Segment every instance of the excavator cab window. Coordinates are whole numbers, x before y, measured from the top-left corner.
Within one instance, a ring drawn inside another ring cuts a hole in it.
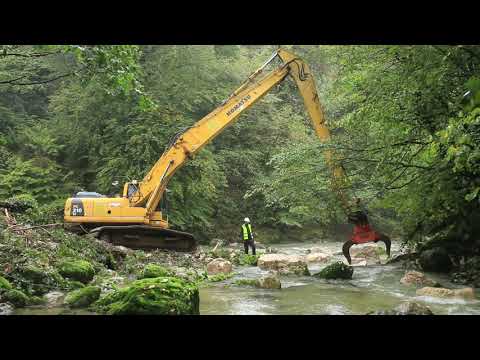
[[[127,193],[127,197],[130,198],[131,198],[133,194],[137,192],[138,188],[138,186],[137,185],[132,183],[128,183]]]

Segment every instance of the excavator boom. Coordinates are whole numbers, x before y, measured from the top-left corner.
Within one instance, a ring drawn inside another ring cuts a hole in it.
[[[289,75],[294,79],[317,134],[321,141],[329,141],[330,133],[326,125],[313,77],[307,64],[290,52],[279,48],[265,64],[253,73],[219,106],[203,118],[173,138],[160,158],[140,182],[133,181],[125,184],[122,198],[71,198],[66,201],[64,220],[68,224],[79,224],[103,239],[127,246],[148,248],[155,247],[188,250],[195,248],[193,236],[168,229],[168,222],[164,217],[158,207],[169,181],[180,168],[206,145],[236,121],[241,114],[252,106]],[[332,151],[326,151],[326,159],[332,169],[333,189],[341,189],[341,184],[344,179],[343,168],[335,166]],[[281,64],[271,71],[265,74],[265,70],[275,59],[281,59]],[[341,191],[337,191],[342,202],[346,207],[347,201]]]

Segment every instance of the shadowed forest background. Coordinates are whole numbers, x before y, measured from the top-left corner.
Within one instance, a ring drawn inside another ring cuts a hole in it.
[[[315,136],[295,84],[288,78],[243,115],[173,177],[168,192],[169,219],[172,227],[192,232],[201,239],[222,238],[237,239],[241,220],[248,215],[260,234],[259,241],[279,241],[287,235],[292,240],[315,236],[333,236],[346,219],[329,185],[330,179],[323,157],[325,146],[333,147],[348,175],[351,195],[362,198],[374,225],[413,246],[433,241],[457,254],[479,252],[480,140],[480,46],[284,46],[303,58],[311,67],[333,138],[330,144],[322,145]],[[140,180],[158,159],[172,136],[207,115],[274,52],[275,46],[123,46],[27,46],[1,45],[0,50],[0,201],[16,197],[35,204],[28,215],[31,222],[44,223],[61,219],[65,199],[81,189],[111,195],[121,193],[123,183],[132,179]]]

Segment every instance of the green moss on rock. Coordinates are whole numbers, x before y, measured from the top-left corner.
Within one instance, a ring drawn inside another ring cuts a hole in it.
[[[44,298],[37,296],[33,296],[29,298],[28,305],[42,305],[46,303],[46,300]]]
[[[147,264],[144,268],[141,275],[140,274],[139,279],[165,277],[173,276],[174,272],[162,266],[155,264]]]
[[[16,307],[22,307],[26,306],[29,302],[29,298],[21,291],[14,289],[10,290],[9,290],[3,294],[2,295],[2,301],[8,302],[15,306]]]
[[[353,267],[347,265],[341,262],[337,262],[327,266],[318,273],[313,276],[324,279],[351,279],[353,274]]]
[[[100,297],[101,289],[96,286],[88,286],[83,288],[82,288],[69,293],[65,298],[64,302],[68,305],[73,308],[79,308],[88,306],[94,302]]]
[[[226,280],[230,278],[235,274],[233,273],[228,273],[230,274],[223,273],[219,273],[214,275],[208,276],[208,281],[213,282],[218,282]]]
[[[5,289],[9,290],[12,289],[12,286],[8,280],[1,276],[0,277],[0,289]]]
[[[103,297],[94,304],[93,309],[98,312],[113,315],[199,315],[199,294],[197,285],[179,278],[173,277],[159,277],[157,278],[150,278],[133,281],[128,287],[116,291]]]
[[[81,282],[85,284],[92,280],[94,276],[95,272],[94,268],[90,262],[83,260],[68,260],[63,262],[59,266],[59,273],[64,277],[68,279],[77,281]]]

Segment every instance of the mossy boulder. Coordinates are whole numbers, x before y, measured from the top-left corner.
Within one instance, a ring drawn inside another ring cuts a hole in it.
[[[94,268],[90,262],[83,260],[66,260],[59,265],[59,273],[64,277],[68,279],[77,281],[81,282],[85,284],[89,282],[94,278],[95,272]]]
[[[1,276],[0,277],[0,289],[5,289],[9,290],[12,289],[12,286],[8,280]]]
[[[10,303],[16,307],[23,307],[29,304],[29,300],[28,296],[23,293],[22,291],[14,289],[11,289],[2,294],[2,301]]]
[[[93,309],[98,312],[113,315],[199,315],[199,294],[197,285],[188,281],[175,277],[159,277],[157,278],[148,278],[134,281],[128,287],[120,289],[100,299],[93,305]]]
[[[94,286],[87,286],[74,291],[67,294],[64,301],[66,305],[68,305],[73,308],[79,308],[88,306],[97,300],[100,296],[101,291],[100,287]]]
[[[250,286],[255,287],[257,284],[257,279],[239,279],[235,281],[234,284],[240,286]]]
[[[327,266],[318,273],[314,274],[314,276],[319,278],[326,279],[352,279],[353,271],[354,273],[353,267],[347,265],[341,262],[337,262]]]
[[[151,278],[164,277],[173,276],[174,272],[171,270],[159,265],[155,264],[147,264],[144,268],[140,276],[139,275],[139,279]]]
[[[46,271],[42,269],[32,265],[28,265],[19,269],[19,272],[23,278],[34,283],[41,284],[47,282],[48,278]]]
[[[453,265],[449,256],[446,250],[442,248],[435,248],[423,251],[420,255],[419,260],[420,265],[424,271],[435,272],[440,272],[447,273],[452,269]]]

